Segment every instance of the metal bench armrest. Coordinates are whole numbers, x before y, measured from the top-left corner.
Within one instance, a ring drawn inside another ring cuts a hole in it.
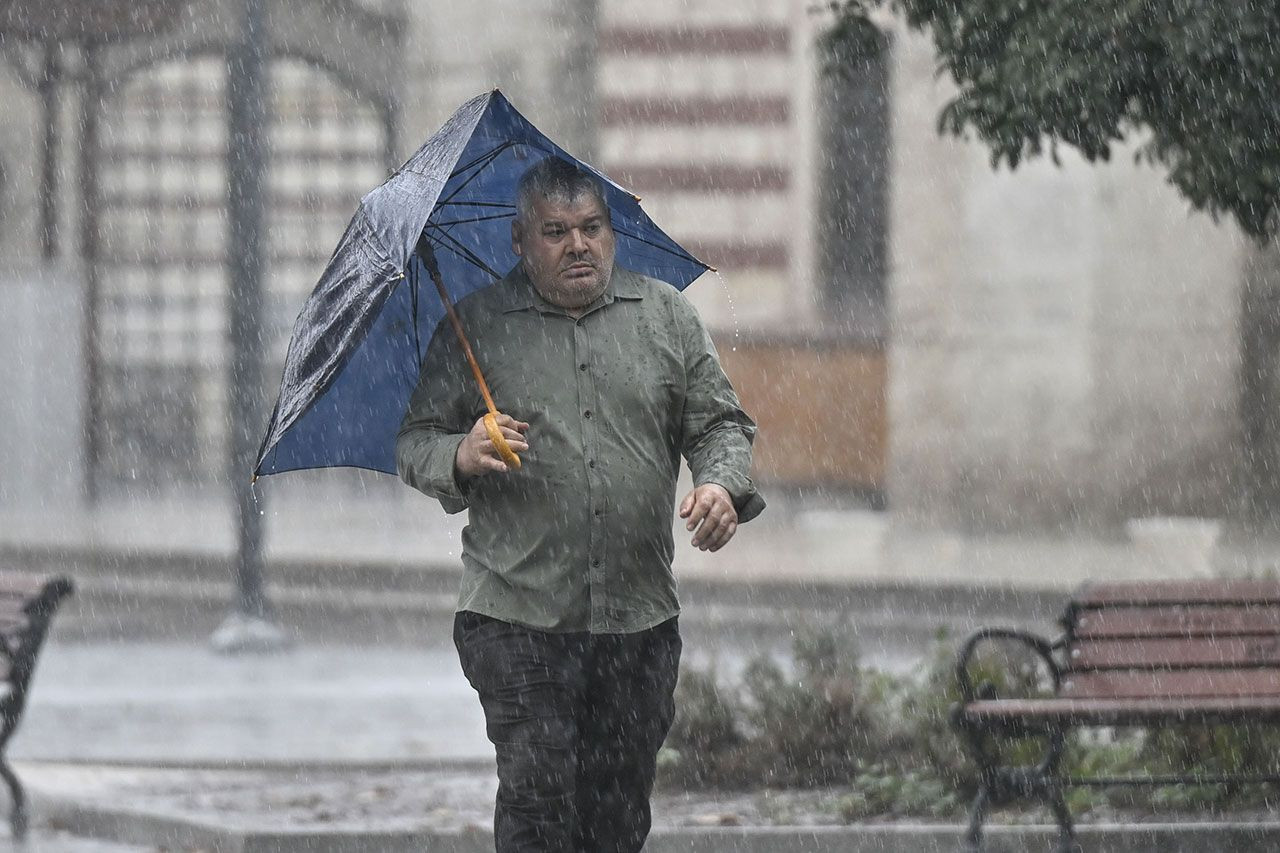
[[[961,705],[968,704],[977,700],[992,697],[981,694],[986,691],[976,689],[969,672],[969,662],[980,644],[993,640],[1011,640],[1020,642],[1035,652],[1046,665],[1052,677],[1055,695],[1061,685],[1061,668],[1053,653],[1055,645],[1040,636],[1021,629],[998,627],[987,627],[979,629],[969,636],[962,646],[958,655],[955,671],[957,683],[961,693]]]

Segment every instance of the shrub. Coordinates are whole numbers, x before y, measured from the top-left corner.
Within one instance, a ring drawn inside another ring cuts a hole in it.
[[[790,671],[765,655],[748,662],[740,690],[726,688],[713,670],[684,669],[676,690],[677,715],[660,760],[664,782],[684,787],[754,788],[765,787],[809,787],[847,784],[857,770],[860,759],[878,746],[878,726],[873,718],[873,708],[880,704],[876,686],[879,677],[860,670],[854,645],[837,631],[815,630],[799,633],[794,642],[794,667]]]
[[[746,719],[751,733],[752,755],[756,773],[767,785],[781,787],[809,787],[845,784],[854,776],[863,757],[872,753],[879,742],[879,728],[873,717],[873,701],[852,644],[839,642],[833,632],[809,631],[795,637],[795,672],[788,675],[776,661],[764,658],[752,662],[745,671]]]
[[[742,746],[744,739],[740,729],[742,715],[740,701],[735,692],[726,690],[720,683],[713,668],[705,671],[687,668],[681,671],[675,692],[676,715],[665,745],[659,755],[659,768],[663,778],[680,786],[690,788],[751,786],[748,778],[734,779],[725,766]]]
[[[959,700],[954,671],[954,650],[943,634],[917,674],[899,679],[860,666],[854,644],[844,631],[818,628],[796,635],[790,667],[764,655],[749,662],[738,685],[727,686],[714,667],[682,670],[677,689],[675,723],[659,758],[660,784],[685,788],[747,789],[828,787],[840,789],[834,808],[848,821],[892,817],[954,818],[960,816],[976,782],[976,767],[950,723],[951,707]],[[1222,726],[1205,728],[1166,728],[1149,732],[1105,729],[1072,732],[1061,768],[1067,776],[1119,776],[1171,773],[1280,775],[1280,732],[1261,726]],[[1183,812],[1275,807],[1275,790],[1265,786],[1210,785],[1067,790],[1068,805],[1076,816],[1101,807]],[[970,664],[975,683],[1000,696],[1042,696],[1052,687],[1042,664],[1022,646],[996,642],[982,649]],[[1040,762],[1047,744],[1043,736],[996,742],[1001,764],[1027,766]]]

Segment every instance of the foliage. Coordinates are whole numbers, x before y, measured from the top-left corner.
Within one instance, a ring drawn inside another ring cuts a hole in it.
[[[735,777],[726,767],[727,759],[740,749],[744,740],[740,727],[741,713],[737,696],[729,693],[719,683],[714,672],[685,668],[680,674],[675,696],[677,712],[665,745],[659,756],[659,769],[664,775],[678,780],[685,787],[734,787]]]
[[[940,130],[963,136],[970,129],[991,149],[993,166],[1003,162],[1014,168],[1025,159],[1064,144],[1077,149],[1088,161],[1109,160],[1114,144],[1130,137],[1142,140],[1140,157],[1167,167],[1169,179],[1195,208],[1232,216],[1246,233],[1260,239],[1276,234],[1280,199],[1280,39],[1280,4],[1258,0],[1059,0],[1051,3],[1005,0],[856,0],[834,3],[835,22],[823,41],[833,59],[844,49],[862,50],[871,43],[869,14],[874,6],[886,6],[902,13],[911,26],[931,34],[941,67],[958,83],[959,93],[941,112]]]
[[[764,655],[748,663],[738,684],[729,687],[714,668],[683,670],[678,684],[676,720],[659,760],[662,785],[693,789],[748,790],[819,787],[835,790],[834,809],[847,821],[907,816],[957,820],[974,791],[975,767],[950,724],[950,709],[959,698],[955,680],[953,645],[942,634],[919,672],[896,678],[859,665],[855,647],[843,631],[818,629],[801,633],[795,638],[792,667]],[[1150,732],[1107,729],[1074,733],[1068,743],[1062,771],[1069,776],[1280,774],[1280,731],[1259,726],[1165,728]],[[1116,808],[1160,813],[1233,810],[1274,807],[1274,792],[1266,786],[1191,785],[1068,790],[1068,804],[1074,814]],[[996,642],[980,648],[969,668],[979,688],[1001,696],[1042,696],[1050,689],[1042,664],[1017,643]],[[1043,756],[1044,739],[1030,737],[1000,743],[997,748],[1003,764],[1032,765]]]
[[[748,788],[765,786],[808,787],[842,784],[854,775],[861,759],[879,742],[879,725],[869,710],[884,703],[878,692],[880,676],[860,670],[852,644],[835,632],[811,631],[799,634],[794,641],[794,671],[788,671],[769,656],[760,656],[746,665],[740,690],[725,689],[712,671],[684,670],[677,686],[677,715],[661,762],[666,778],[676,784],[695,787]]]
[[[848,792],[840,798],[838,808],[842,817],[850,822],[879,817],[922,817],[936,819],[953,817],[962,812],[963,807],[958,790],[938,776],[922,770],[903,770],[895,765],[879,764],[867,768],[854,779]]]
[[[911,766],[925,766],[949,785],[970,796],[975,782],[972,760],[950,722],[951,709],[961,698],[955,672],[955,650],[942,633],[935,643],[933,652],[923,667],[922,677],[899,685],[896,717],[902,726],[900,751]],[[1029,698],[1049,695],[1051,691],[1046,672],[1035,657],[1018,643],[994,642],[979,647],[970,662],[969,671],[974,684],[981,691],[996,696]],[[1008,740],[991,746],[992,753],[1008,764],[1019,765],[1035,764],[1044,753],[1044,738],[1028,737]]]
[[[794,653],[796,673],[790,677],[777,662],[764,657],[749,664],[744,676],[747,699],[746,715],[756,754],[761,759],[760,770],[770,785],[808,787],[843,783],[856,772],[861,757],[868,754],[878,741],[878,725],[870,713],[875,684],[858,669],[856,651],[832,632],[810,631],[796,636]]]

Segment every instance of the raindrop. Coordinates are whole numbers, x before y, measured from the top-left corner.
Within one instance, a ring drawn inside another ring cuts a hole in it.
[[[731,291],[723,277],[718,270],[711,270],[725,294],[730,315],[730,319],[733,327],[733,343],[730,350],[736,352],[737,344],[740,339],[740,329],[736,313],[736,308],[734,304]]]

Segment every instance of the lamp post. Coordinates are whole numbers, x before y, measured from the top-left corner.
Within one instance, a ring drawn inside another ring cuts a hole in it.
[[[228,371],[230,420],[228,479],[233,493],[237,525],[236,577],[237,596],[232,610],[211,639],[214,648],[222,652],[273,651],[288,645],[286,636],[273,619],[263,586],[263,530],[261,505],[250,483],[263,419],[262,258],[263,193],[268,121],[265,96],[268,65],[264,0],[242,0],[242,17],[238,36],[227,53],[228,181],[229,246],[226,254],[229,278],[229,340],[232,359]]]
[[[286,646],[285,634],[273,623],[262,580],[262,513],[249,484],[262,418],[262,183],[265,173],[267,116],[264,96],[268,57],[264,0],[242,0],[238,33],[227,51],[228,185],[229,371],[230,438],[227,471],[237,517],[236,596],[229,615],[210,641],[222,651],[269,650]],[[84,85],[79,177],[82,200],[81,252],[86,271],[85,346],[86,357],[85,492],[90,502],[97,499],[98,424],[101,420],[96,312],[98,307],[96,129],[102,83],[97,61],[104,47],[114,42],[154,37],[172,30],[192,0],[0,0],[0,41],[16,42],[40,51],[43,65],[29,80],[41,93],[44,109],[44,160],[41,170],[42,252],[50,260],[59,253],[58,212],[59,85],[67,74],[65,58],[68,51],[77,50]]]

